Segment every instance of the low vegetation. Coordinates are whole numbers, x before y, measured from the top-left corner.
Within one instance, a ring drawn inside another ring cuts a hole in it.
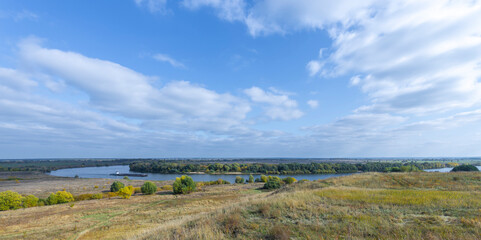
[[[189,176],[184,175],[179,178],[176,178],[176,179],[173,184],[173,193],[176,194],[187,194],[192,192],[195,191],[196,187],[196,185],[192,178]]]
[[[117,191],[117,195],[121,197],[121,198],[128,199],[129,199],[134,192],[135,191],[133,186],[127,186],[122,188]]]
[[[22,196],[19,194],[15,192],[11,191],[0,192],[0,211],[3,211],[8,210],[21,208],[22,204]]]
[[[125,187],[125,186],[122,182],[118,181],[114,181],[111,186],[110,189],[111,192],[117,192],[121,189]]]
[[[147,181],[142,185],[141,190],[141,192],[144,194],[149,195],[153,194],[157,191],[157,187],[153,182]]]
[[[262,176],[257,183],[245,184],[218,184],[224,180],[212,181],[218,183],[210,185],[206,182],[195,183],[186,177],[177,178],[179,184],[166,185],[172,190],[160,188],[163,192],[149,196],[131,195],[128,201],[121,199],[120,192],[108,192],[101,194],[104,199],[90,199],[93,195],[85,195],[85,202],[73,197],[78,202],[45,207],[35,207],[17,211],[0,211],[1,228],[0,239],[172,239],[447,239],[479,239],[481,230],[481,172],[428,173],[424,172],[391,173],[365,173],[317,181],[297,181],[293,178],[281,179],[275,176]],[[184,185],[191,185],[190,194],[173,195],[173,190]],[[28,194],[24,196],[16,208],[25,208]],[[276,185],[268,190],[261,189],[269,184]],[[130,185],[123,190],[136,191]],[[193,188],[196,184],[202,187]],[[106,199],[110,193],[112,198]]]
[[[72,194],[68,192],[64,191],[58,191],[58,192],[50,194],[50,195],[46,200],[48,204],[48,205],[52,205],[57,204],[66,203],[74,201],[74,198]]]
[[[360,174],[320,181],[310,182],[305,181],[287,185],[266,198],[260,198],[222,212],[212,214],[198,220],[188,221],[184,225],[150,235],[147,238],[161,239],[320,239],[478,239],[481,234],[481,193],[480,189],[481,175],[464,173],[416,173]],[[268,180],[272,182],[274,177]]]
[[[245,179],[243,177],[237,176],[235,179],[235,183],[240,184],[241,184],[245,183]]]

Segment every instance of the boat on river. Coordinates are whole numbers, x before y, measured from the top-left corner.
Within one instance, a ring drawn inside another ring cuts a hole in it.
[[[109,175],[116,176],[125,176],[140,177],[145,177],[149,176],[147,174],[143,174],[139,173],[140,174],[130,173],[121,173],[117,171],[116,173],[113,173]]]

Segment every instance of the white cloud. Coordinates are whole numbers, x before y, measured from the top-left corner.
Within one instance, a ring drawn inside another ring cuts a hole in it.
[[[36,82],[29,79],[29,77],[25,74],[14,69],[4,68],[0,67],[0,87],[4,86],[12,87],[16,89],[23,89],[37,86]]]
[[[134,0],[137,5],[139,6],[143,6],[147,7],[150,12],[154,13],[158,12],[159,13],[164,13],[166,12],[166,8],[167,0]]]
[[[112,62],[87,57],[77,53],[45,48],[40,45],[37,40],[28,39],[19,44],[19,52],[21,60],[33,73],[49,74],[55,78],[60,79],[67,85],[83,92],[89,97],[89,104],[96,109],[114,114],[119,114],[124,117],[158,122],[164,124],[161,126],[181,126],[187,129],[191,126],[202,126],[204,127],[196,130],[215,131],[224,131],[241,124],[250,108],[248,103],[227,93],[221,94],[185,81],[174,81],[166,84],[160,88],[155,88],[151,83],[154,78],[143,75],[128,68]]]
[[[309,61],[306,67],[309,72],[309,75],[312,76],[316,75],[321,69],[323,64],[320,61],[314,60],[310,61]]]
[[[358,110],[389,113],[394,111],[409,114],[422,114],[471,107],[481,102],[481,84],[477,81],[481,76],[481,29],[474,23],[481,22],[481,2],[467,0],[463,1],[416,1],[412,0],[403,2],[371,0],[367,1],[355,1],[345,0],[337,1],[301,0],[297,1],[283,0],[261,0],[249,5],[244,3],[235,5],[243,7],[244,16],[235,19],[245,23],[251,35],[256,36],[277,33],[283,34],[306,29],[320,29],[328,31],[333,42],[328,54],[320,54],[319,59],[314,59],[308,62],[306,68],[311,76],[321,73],[324,77],[345,75],[352,76],[350,84],[360,87],[370,98],[372,104],[363,107]],[[220,1],[192,1],[191,5],[198,7],[204,5],[216,8]]]
[[[309,106],[310,107],[313,109],[317,108],[319,104],[318,101],[314,100],[308,100],[307,103]]]
[[[300,0],[296,1],[284,0],[266,0],[259,1],[251,8],[245,21],[251,35],[256,36],[264,34],[281,33],[307,28],[315,29],[316,28],[323,29],[336,23],[339,22],[345,25],[350,25],[359,17],[369,15],[369,9],[366,9],[374,2],[373,0],[361,1],[342,0],[338,1],[318,0]]]
[[[156,54],[152,57],[155,59],[162,62],[166,62],[173,66],[173,67],[180,68],[186,68],[184,64],[183,63],[176,60],[165,54],[162,54],[158,53],[160,54]]]
[[[211,7],[217,10],[217,15],[222,19],[229,21],[242,21],[245,16],[244,10],[246,3],[242,0],[182,0],[182,5],[189,9],[195,10],[204,6]]]
[[[265,109],[265,113],[268,117],[272,119],[287,120],[295,119],[299,118],[303,116],[303,112],[297,108],[297,101],[290,99],[288,95],[282,95],[271,92],[264,91],[260,88],[256,87],[252,87],[243,91],[250,97],[253,102],[259,103],[266,104]]]

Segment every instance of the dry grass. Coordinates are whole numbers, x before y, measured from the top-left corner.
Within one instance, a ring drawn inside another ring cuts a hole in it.
[[[314,182],[296,183],[274,192],[265,192],[257,190],[262,184],[202,186],[201,190],[189,195],[174,196],[167,190],[151,196],[136,195],[127,200],[117,198],[76,202],[74,208],[67,204],[0,212],[0,239],[220,239],[481,239],[481,173],[408,173],[392,174],[368,173]],[[91,193],[96,192],[92,186]]]
[[[171,192],[163,191],[155,195],[137,195],[127,199],[120,199],[116,197],[109,199],[93,200],[76,202],[72,208],[69,204],[64,204],[0,212],[0,239],[113,239],[140,238],[170,226],[180,226],[186,222],[231,205],[245,200],[244,195],[248,198],[251,194],[239,194],[255,187],[251,185],[239,186],[232,185],[221,188],[217,186],[211,187],[204,187],[201,191],[188,195],[174,196]],[[99,190],[92,187],[91,193]],[[51,187],[44,187],[48,191]],[[111,181],[104,178],[102,181]]]
[[[316,182],[299,183],[277,191],[266,198],[254,200],[228,212],[204,217],[194,222],[175,228],[182,232],[182,236],[208,235],[211,239],[221,238],[234,239],[481,239],[481,193],[478,189],[480,173],[475,174],[467,173],[456,174],[446,173],[414,173],[390,174],[368,173]],[[191,237],[179,238],[176,232],[166,231],[161,234],[166,239],[195,239]],[[225,220],[227,216],[235,216],[226,224]]]

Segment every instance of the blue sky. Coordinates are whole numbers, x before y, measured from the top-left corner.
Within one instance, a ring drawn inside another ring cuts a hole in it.
[[[63,1],[58,0],[24,1],[5,0],[0,3],[0,158],[87,157],[424,157],[481,156],[481,26],[481,3],[477,1],[370,1],[276,0],[181,0]]]

